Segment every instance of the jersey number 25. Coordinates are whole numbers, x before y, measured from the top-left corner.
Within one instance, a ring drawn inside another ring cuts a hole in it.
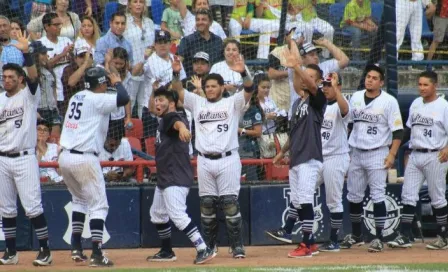
[[[78,102],[72,102],[70,106],[70,113],[68,117],[70,119],[74,118],[75,120],[79,120],[81,116],[81,108],[83,104],[84,103]]]

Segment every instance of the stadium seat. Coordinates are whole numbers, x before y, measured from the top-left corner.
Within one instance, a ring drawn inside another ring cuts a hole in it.
[[[141,144],[140,139],[133,137],[127,137],[128,140],[132,148],[137,149],[135,150],[141,151],[142,149],[142,148]]]
[[[163,5],[163,0],[152,0],[151,3],[152,21],[153,19],[154,24],[159,25],[161,25],[161,21],[163,12],[165,8],[164,3]]]
[[[287,165],[277,166],[273,165],[272,168],[272,179],[275,180],[288,180],[289,176],[289,166]]]
[[[25,24],[28,24],[29,20],[30,21],[32,10],[32,4],[33,2],[31,1],[29,1],[24,4],[24,15],[23,19],[22,19]]]
[[[126,137],[134,137],[138,139],[142,139],[143,137],[143,125],[141,120],[136,118],[132,118],[133,126],[133,128],[129,130],[126,130]]]
[[[345,8],[345,4],[343,3],[335,3],[330,6],[329,10],[330,20],[330,24],[334,27],[335,31],[335,36],[351,37],[350,33],[342,31],[340,27],[340,24],[343,18]]]
[[[118,9],[118,3],[116,2],[108,2],[105,6],[104,10],[103,25],[103,32],[105,33],[109,30],[110,26],[110,24],[109,23],[112,16]]]
[[[375,3],[371,3],[371,16],[376,20],[374,20],[378,25],[381,21],[381,19],[383,11],[384,4],[383,3],[373,2]]]
[[[145,143],[146,153],[154,157],[155,157],[155,146],[156,138],[154,137],[150,137],[145,139]]]

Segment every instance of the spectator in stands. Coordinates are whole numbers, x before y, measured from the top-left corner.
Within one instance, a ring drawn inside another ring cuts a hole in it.
[[[235,0],[211,0],[210,3],[211,8],[213,16],[214,19],[222,26],[223,26],[225,32],[228,33],[228,28]]]
[[[111,16],[110,23],[110,30],[102,37],[97,41],[94,57],[94,62],[97,64],[104,65],[105,56],[109,49],[112,49],[118,47],[123,47],[128,53],[131,66],[134,65],[133,58],[133,52],[131,43],[123,36],[126,28],[126,16],[124,13],[116,12]]]
[[[315,8],[316,0],[291,0],[289,3],[290,7],[290,11],[294,14],[300,14],[301,18],[304,23],[309,25],[310,27],[301,28],[297,28],[296,31],[299,31],[304,34],[305,42],[312,42],[313,36],[314,31],[318,31],[324,37],[331,42],[333,41],[334,29],[332,25],[318,17],[317,13]],[[330,52],[325,48],[322,52],[323,58],[330,58]]]
[[[183,60],[184,67],[188,76],[192,74],[192,64],[193,56],[198,52],[202,51],[208,53],[210,58],[210,64],[212,65],[222,60],[223,58],[223,46],[222,39],[210,31],[210,27],[212,23],[212,15],[210,10],[201,9],[196,11],[196,32],[183,38],[180,43],[177,53]]]
[[[126,12],[129,0],[118,0],[118,4],[119,4],[118,8],[118,12],[126,13],[124,12]],[[152,15],[151,4],[151,0],[144,0],[147,12],[147,14],[151,19]]]
[[[47,52],[52,50],[43,45],[40,41],[33,41],[30,45],[33,51],[33,55],[34,61],[38,75],[38,80],[40,92],[41,97],[40,98],[38,108],[38,119],[42,119],[46,120],[51,127],[53,134],[59,137],[61,130],[61,121],[59,113],[57,106],[56,97],[56,76],[52,69],[48,69],[47,62],[48,64],[48,56]]]
[[[233,39],[227,39],[224,43],[224,54],[225,60],[222,61],[215,64],[211,67],[210,73],[220,74],[223,77],[225,85],[225,89],[228,93],[232,94],[236,92],[238,88],[243,85],[243,80],[240,74],[230,69],[230,65],[231,67],[235,58],[240,55],[240,44],[237,40]],[[246,65],[246,72],[250,75],[249,70]]]
[[[78,48],[85,47],[89,47],[92,49],[91,51],[94,56],[94,54],[97,40],[98,40],[101,34],[101,32],[96,21],[93,17],[88,16],[84,16],[81,20],[81,28],[79,32],[74,46],[75,50]]]
[[[99,9],[98,0],[71,0],[71,11],[72,11],[77,14],[81,15],[90,16],[95,16],[95,18],[98,14]]]
[[[103,149],[100,153],[99,157],[101,161],[133,161],[133,158],[131,146],[129,142],[126,138],[122,138],[119,134],[118,136],[113,129],[109,128],[108,134]],[[103,170],[105,181],[109,182],[128,181],[134,172],[134,167],[104,167]]]
[[[0,47],[1,51],[0,64],[1,62],[0,69],[4,64],[11,63],[15,63],[19,65],[23,65],[24,61],[23,53],[13,45],[17,43],[17,40],[11,38],[11,24],[10,20],[6,17],[0,14]]]
[[[179,8],[179,0],[170,0],[169,3],[169,7],[165,8],[163,12],[161,26],[161,30],[166,31],[164,32],[169,32],[172,38],[176,40],[180,39],[183,35],[183,33],[181,25],[181,21],[182,19],[180,15]]]
[[[58,144],[47,142],[50,138],[51,130],[51,125],[45,119],[37,120],[37,144],[36,148],[37,158],[39,162],[57,162],[60,149]],[[40,168],[40,176],[41,180],[47,180],[58,183],[64,179],[62,177],[55,168]]]
[[[440,43],[442,43],[446,34],[448,26],[448,0],[439,0],[437,3],[435,14],[433,18],[433,22],[434,26],[433,31],[434,36],[428,52],[427,60],[432,60],[435,52],[437,49]]]
[[[352,60],[357,61],[361,61],[361,52],[357,50],[361,49],[361,40],[363,35],[367,35],[369,40],[368,45],[372,44],[376,36],[376,32],[378,29],[377,25],[373,21],[371,15],[371,5],[370,0],[351,0],[351,2],[346,5],[344,12],[344,16],[342,20],[340,25],[343,30],[351,33],[351,41],[352,39],[351,48],[354,48],[352,55]],[[361,65],[355,65],[359,67]]]
[[[72,96],[74,94],[85,89],[84,78],[85,71],[93,65],[93,60],[92,49],[86,46],[76,48],[75,52],[75,56],[69,65],[64,68],[62,77],[62,81],[65,99],[63,105],[59,108],[61,116],[65,116],[68,105],[69,100]]]
[[[24,25],[21,20],[17,19],[12,19],[10,22],[10,36],[11,40],[17,40],[17,33],[20,32],[23,34],[26,29]]]
[[[190,12],[187,8],[186,4],[184,0],[179,0],[179,9],[182,20],[181,19],[181,24],[184,36],[184,37],[193,34],[196,30],[196,20],[195,15],[198,10],[210,10],[210,6],[208,0],[193,0],[192,5],[192,11]],[[210,28],[210,32],[211,32],[218,36],[223,40],[227,38],[227,36],[221,24],[213,20]],[[230,2],[232,0],[226,0]]]
[[[131,78],[130,66],[128,58],[128,54],[126,50],[120,47],[117,47],[112,50],[109,50],[105,57],[105,68],[107,72],[119,74],[122,83],[126,90],[132,87]],[[125,137],[125,126],[131,128],[133,126],[131,118],[132,118],[131,104],[130,100],[127,105],[123,107],[119,107],[117,110],[111,113],[109,124],[109,129],[113,129],[117,136]],[[112,93],[116,93],[116,90],[114,86],[109,86],[108,92]]]
[[[61,21],[60,30],[60,36],[69,38],[73,43],[81,27],[81,23],[77,14],[73,12],[68,11],[69,5],[69,0],[53,0],[54,9],[54,13],[59,17]],[[43,21],[43,17],[46,15],[42,15],[33,19],[27,24],[27,29],[30,34],[30,36],[34,41],[46,35],[45,23]],[[50,14],[49,12],[45,14]]]
[[[153,21],[147,17],[147,9],[144,0],[129,0],[128,3],[126,17],[127,22],[125,31],[123,35],[126,40],[131,43],[134,59],[134,63],[144,63],[149,54],[149,52],[154,45],[155,33],[155,27]],[[143,76],[135,76],[131,78],[130,86],[127,90],[131,99],[131,108],[134,108],[134,105],[137,104],[137,113],[139,118],[142,118],[143,107],[147,106],[149,97],[147,93],[150,91],[150,86],[145,86]]]
[[[58,105],[58,109],[62,112],[61,110],[63,105],[64,98],[63,87],[61,78],[65,67],[70,63],[71,57],[71,53],[73,49],[73,43],[69,38],[60,36],[61,28],[63,23],[60,17],[55,13],[46,13],[42,18],[42,22],[44,26],[47,35],[38,40],[41,41],[44,46],[53,50],[47,52],[49,59],[47,66],[49,69],[53,69],[56,76],[57,100]]]
[[[205,77],[209,74],[210,70],[209,55],[204,52],[199,52],[194,55],[193,60],[193,72],[194,74],[182,80],[183,87],[189,91],[200,95],[206,97],[203,89]]]
[[[53,11],[53,6],[52,4],[53,0],[33,0],[32,6],[31,17],[30,19],[34,19],[47,13],[49,13]]]

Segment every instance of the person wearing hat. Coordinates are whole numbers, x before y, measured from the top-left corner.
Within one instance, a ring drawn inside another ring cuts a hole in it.
[[[203,91],[204,82],[203,81],[205,77],[209,74],[210,70],[209,55],[205,52],[200,51],[196,53],[193,58],[193,73],[195,74],[182,80],[182,85],[183,83],[184,88],[191,92],[194,92],[202,96],[205,96],[205,93]]]
[[[61,129],[60,127],[61,123],[60,116],[57,106],[56,95],[56,76],[52,69],[48,69],[48,52],[53,50],[52,48],[48,48],[41,43],[41,41],[33,41],[30,45],[30,51],[32,52],[34,61],[38,74],[38,80],[40,92],[40,98],[37,111],[38,113],[38,119],[45,119],[50,124],[55,136],[59,137]]]
[[[52,133],[52,127],[51,123],[44,119],[38,119],[37,124],[37,144],[36,149],[37,157],[39,162],[57,162],[58,156],[60,150],[58,144],[48,142]],[[62,176],[57,172],[55,168],[40,168],[39,170],[41,179],[52,181],[57,183],[63,180]]]

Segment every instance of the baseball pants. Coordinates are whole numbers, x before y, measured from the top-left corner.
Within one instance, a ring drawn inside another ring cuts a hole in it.
[[[0,157],[0,179],[1,183],[0,198],[0,216],[7,218],[17,217],[17,194],[18,194],[27,217],[33,218],[38,216],[43,213],[43,209],[41,201],[41,192],[38,162],[33,148],[32,150],[28,150],[29,154],[15,158]]]
[[[397,50],[400,49],[404,39],[406,28],[409,23],[410,37],[411,35],[412,60],[415,61],[419,61],[424,59],[423,46],[421,41],[422,27],[423,12],[421,0],[412,1],[408,0],[396,0],[396,23],[397,33],[396,31],[397,39]]]
[[[211,160],[202,156],[197,157],[198,184],[199,190],[199,196],[215,196],[232,195],[239,196],[241,173],[242,166],[239,154],[237,150],[233,150],[231,155],[217,160]]]
[[[186,211],[187,207],[185,202],[189,192],[189,188],[185,187],[171,186],[161,190],[158,186],[155,190],[153,202],[151,206],[150,211],[151,222],[155,224],[163,224],[167,223],[171,219],[175,225],[179,230],[183,230],[187,227],[191,220]]]
[[[323,183],[325,184],[326,200],[327,206],[331,213],[338,213],[343,212],[342,196],[345,177],[350,163],[350,157],[348,153],[344,154],[325,156],[324,158],[322,175],[321,175],[316,187],[318,187]]]
[[[90,219],[100,219],[105,221],[108,213],[108,203],[106,194],[105,183],[99,159],[94,155],[89,153],[83,154],[73,154],[63,150],[59,157],[59,167],[65,183],[72,196],[72,210],[81,213],[88,214]]]
[[[410,205],[415,207],[419,198],[419,191],[424,181],[427,181],[429,194],[431,201],[431,205],[437,209],[447,206],[447,202],[445,194],[446,190],[446,176],[448,168],[448,163],[440,163],[438,157],[438,152],[423,153],[414,151],[410,155],[405,171],[404,182],[402,190],[402,203],[406,205]]]
[[[316,185],[322,174],[323,164],[319,161],[312,159],[306,162],[295,166],[289,170],[289,179],[290,187],[291,191],[290,196],[291,201],[294,207],[300,207],[301,204],[314,204],[314,196]]]
[[[370,151],[362,151],[356,148],[353,148],[348,173],[348,186],[347,184],[348,192],[347,199],[353,203],[359,203],[363,201],[365,195],[365,191],[368,185],[370,188],[370,196],[374,204],[375,203],[379,203],[385,201],[386,186],[387,170],[384,166],[384,161],[387,156],[389,151],[388,147],[382,147],[378,149]]]

